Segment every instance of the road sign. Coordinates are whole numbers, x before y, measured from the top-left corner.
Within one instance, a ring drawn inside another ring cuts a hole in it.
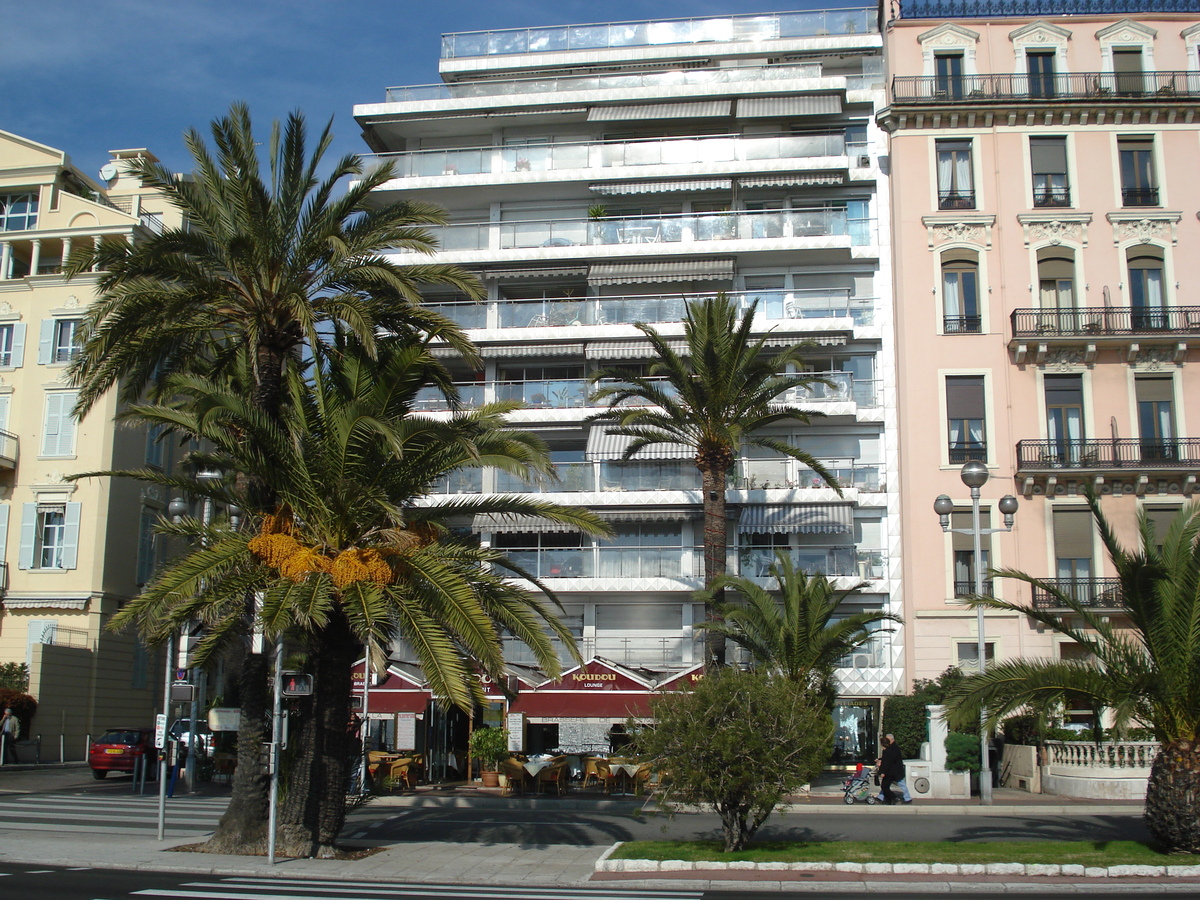
[[[160,713],[155,716],[155,735],[154,746],[158,749],[164,748],[167,726],[167,715]]]

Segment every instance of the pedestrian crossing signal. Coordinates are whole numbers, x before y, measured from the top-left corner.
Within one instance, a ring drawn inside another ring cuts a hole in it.
[[[281,695],[290,697],[309,696],[313,693],[313,675],[295,672],[282,672]]]

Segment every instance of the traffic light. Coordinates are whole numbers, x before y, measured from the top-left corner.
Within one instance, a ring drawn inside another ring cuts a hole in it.
[[[281,695],[290,697],[309,696],[313,693],[313,675],[286,671],[281,673],[282,678]]]

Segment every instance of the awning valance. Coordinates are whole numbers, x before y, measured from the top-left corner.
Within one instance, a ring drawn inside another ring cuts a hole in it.
[[[593,511],[608,523],[649,523],[670,522],[675,523],[689,521],[703,517],[700,508],[692,509],[612,509],[598,508]]]
[[[831,172],[810,172],[806,173],[781,173],[769,175],[747,177],[739,179],[739,185],[744,188],[804,186],[819,185],[833,185],[842,184],[844,180],[842,174]]]
[[[586,359],[609,360],[649,359],[656,356],[656,352],[651,344],[645,340],[630,340],[628,341],[596,341],[588,344],[586,350]],[[687,341],[679,340],[668,340],[666,345],[677,354],[687,355]]]
[[[799,344],[814,344],[824,346],[844,346],[847,342],[845,335],[793,333],[789,335],[773,335],[765,337],[763,343],[764,347],[772,348],[787,347]]]
[[[606,285],[703,280],[732,280],[734,276],[734,259],[700,259],[696,260],[673,260],[611,263],[598,263],[591,266],[588,275],[588,284],[593,285]]]
[[[586,459],[594,461],[612,461],[623,460],[625,451],[634,438],[629,436],[610,432],[606,427],[597,425],[590,428],[585,455]],[[639,460],[689,460],[694,458],[695,450],[685,444],[662,443],[649,445],[639,450],[632,459]]]
[[[546,267],[542,268],[514,268],[482,270],[478,272],[480,278],[487,279],[525,279],[563,277],[582,276],[587,274],[587,269],[583,267]]]
[[[636,121],[650,119],[658,119],[731,116],[732,102],[728,100],[708,100],[706,101],[682,102],[592,107],[588,113],[588,121]]]
[[[793,94],[787,96],[742,98],[737,101],[737,118],[759,118],[781,116],[820,115],[837,114],[842,111],[842,103],[840,97],[834,94],[816,95]]]
[[[732,190],[732,179],[698,179],[696,180],[662,181],[651,181],[593,184],[588,187],[594,193],[605,195],[622,195],[663,193],[683,191]]]
[[[740,533],[802,533],[853,534],[853,508],[848,505],[824,504],[807,504],[795,506],[775,506],[757,505],[743,507],[737,528]]]
[[[547,518],[534,516],[518,516],[502,514],[478,514],[472,519],[471,530],[475,533],[577,533],[579,529],[571,525],[554,521]]]
[[[582,358],[585,348],[582,343],[531,343],[527,344],[502,344],[479,347],[479,353],[484,358],[535,358],[573,356]]]

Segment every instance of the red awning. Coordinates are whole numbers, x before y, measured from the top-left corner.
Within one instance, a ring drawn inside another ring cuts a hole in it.
[[[424,713],[432,695],[427,691],[415,690],[393,691],[377,688],[372,688],[367,699],[369,713]],[[357,694],[361,698],[361,691]]]
[[[650,700],[653,695],[649,692],[627,693],[612,691],[542,691],[521,694],[511,706],[511,711],[541,718],[596,718],[622,720],[628,716],[646,717],[651,715]]]

